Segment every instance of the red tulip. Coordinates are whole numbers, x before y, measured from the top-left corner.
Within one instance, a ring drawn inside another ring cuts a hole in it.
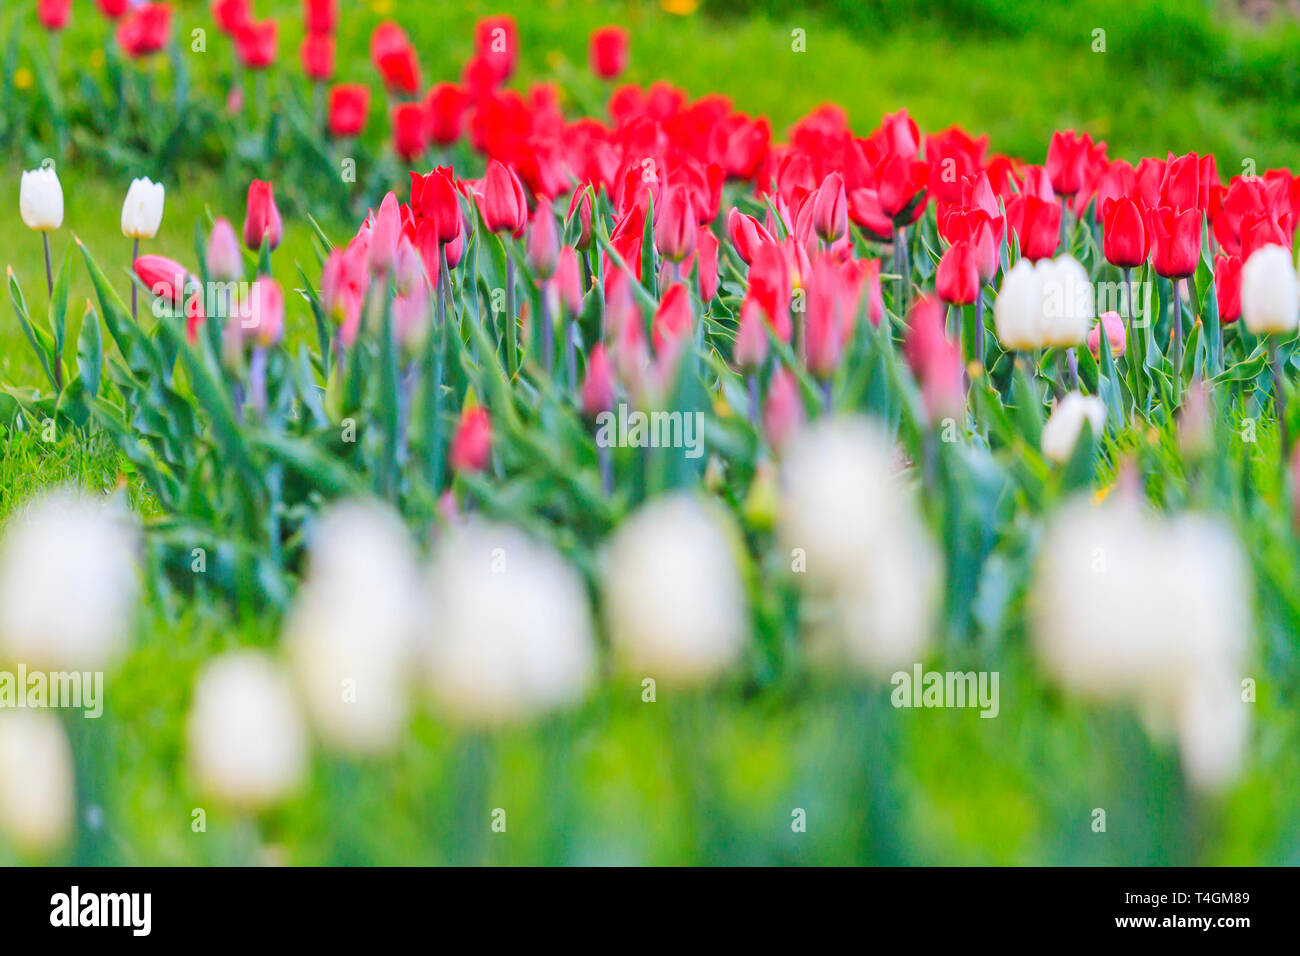
[[[741,369],[754,370],[762,366],[767,356],[769,345],[765,320],[761,306],[752,298],[746,296],[741,305],[736,336],[733,347],[733,360]]]
[[[560,306],[568,313],[576,316],[582,309],[584,290],[581,267],[574,247],[566,245],[560,249],[551,283],[552,288]]]
[[[982,282],[989,282],[995,274],[998,266],[1002,240],[1005,229],[1005,221],[1000,215],[994,220],[982,208],[971,208],[967,210],[953,210],[941,220],[940,232],[949,243],[966,240],[974,249],[979,276]]]
[[[574,189],[571,199],[566,222],[572,222],[576,220],[578,227],[578,234],[574,243],[575,247],[580,250],[586,250],[591,244],[592,210],[591,193],[585,188]]]
[[[254,180],[250,184],[247,196],[247,207],[243,233],[245,245],[252,251],[259,251],[264,240],[269,243],[272,250],[278,247],[282,238],[282,220],[274,200],[273,187],[270,182]]]
[[[718,238],[708,226],[702,225],[697,228],[695,244],[695,253],[684,263],[683,272],[689,274],[694,263],[698,265],[698,283],[700,298],[705,303],[709,303],[716,295],[719,281],[718,272],[718,255],[720,243]]]
[[[1135,268],[1145,263],[1149,255],[1152,237],[1148,234],[1141,207],[1130,198],[1107,201],[1102,213],[1104,231],[1103,250],[1106,260],[1113,265],[1126,269]]]
[[[976,247],[970,242],[959,240],[951,245],[944,253],[939,263],[936,274],[936,292],[943,301],[951,304],[964,305],[974,303],[979,293],[981,282]]]
[[[761,244],[774,242],[773,238],[763,225],[754,217],[740,212],[738,208],[732,207],[728,214],[727,223],[728,235],[739,257],[748,265],[752,263],[758,248]]]
[[[195,345],[198,340],[198,332],[205,320],[202,290],[195,290],[185,302],[184,313],[186,324],[186,335],[189,345]]]
[[[673,349],[688,337],[693,326],[694,318],[689,292],[684,284],[674,283],[663,296],[652,321],[652,342],[655,353],[659,355]]]
[[[924,211],[929,168],[925,163],[894,156],[883,163],[877,170],[879,200],[884,213],[897,225],[906,225],[916,221]]]
[[[332,77],[335,69],[335,41],[331,35],[322,33],[308,33],[304,40],[299,53],[305,74],[312,80],[327,81]]]
[[[1158,274],[1167,278],[1184,278],[1194,274],[1200,253],[1202,214],[1195,208],[1179,212],[1169,206],[1155,210],[1151,217],[1154,234],[1154,253],[1153,266]]]
[[[249,23],[251,19],[251,7],[250,0],[215,0],[212,4],[212,13],[220,31],[232,36],[240,29]]]
[[[930,420],[936,422],[946,418],[957,418],[961,416],[965,402],[962,360],[956,344],[948,339],[944,327],[944,306],[934,298],[922,297],[913,306],[908,317],[908,331],[904,346],[904,354],[921,388],[923,401]]]
[[[605,26],[593,31],[590,38],[589,61],[593,73],[605,80],[613,80],[622,74],[627,67],[629,42],[627,30],[617,26]]]
[[[96,0],[97,5],[102,14],[109,19],[116,21],[126,14],[129,7],[129,0]]]
[[[783,367],[774,372],[768,386],[768,392],[763,417],[764,434],[770,447],[780,450],[800,429],[804,420],[805,412],[796,378],[791,370]]]
[[[1045,201],[1034,195],[1014,196],[1006,205],[1008,226],[1015,231],[1020,242],[1020,251],[1022,256],[1034,261],[1054,255],[1059,245],[1062,208],[1056,201]]]
[[[43,27],[50,31],[59,31],[66,27],[70,16],[71,6],[71,0],[38,0],[37,8],[38,18]]]
[[[521,233],[527,214],[527,203],[522,186],[514,172],[494,158],[489,162],[483,184],[482,213],[489,230],[495,233],[508,232],[517,236]]]
[[[984,155],[987,145],[987,137],[973,139],[958,127],[925,138],[925,155],[929,167],[928,178],[929,192],[939,203],[952,204],[962,202],[964,179],[978,175],[983,165]]]
[[[479,21],[475,30],[475,46],[478,57],[489,67],[499,83],[504,83],[514,72],[518,54],[518,34],[514,19],[507,15],[488,16]]]
[[[425,102],[428,127],[427,133],[430,140],[439,145],[448,145],[459,139],[462,133],[464,115],[470,104],[470,98],[464,88],[454,83],[445,82],[437,84],[431,89]]]
[[[278,48],[278,23],[272,19],[260,22],[250,22],[237,31],[234,38],[236,53],[242,64],[249,69],[265,69],[275,62]]]
[[[328,125],[331,135],[337,138],[349,137],[359,135],[365,126],[369,107],[370,91],[368,87],[359,84],[334,86],[330,91],[328,115]]]
[[[807,368],[817,377],[824,380],[831,376],[842,361],[844,346],[852,329],[852,312],[856,311],[851,301],[852,297],[834,261],[828,256],[819,256],[805,284],[805,340]]]
[[[547,279],[555,272],[559,254],[560,238],[553,211],[544,203],[539,203],[529,221],[525,244],[525,254],[527,262],[534,275],[542,279]]]
[[[310,33],[330,35],[336,31],[338,16],[337,0],[304,0],[304,17],[306,30]]]
[[[847,234],[848,226],[847,202],[843,177],[837,170],[829,174],[818,188],[812,199],[812,224],[819,237],[828,244],[835,242]]]
[[[411,184],[410,205],[415,214],[423,219],[431,220],[436,224],[438,241],[447,244],[455,242],[461,234],[462,224],[462,213],[459,194],[450,167],[439,167],[423,176],[412,171],[410,175]]]
[[[792,333],[792,322],[790,314],[792,283],[790,264],[782,248],[774,243],[764,243],[759,246],[749,272],[749,288],[747,294],[759,304],[778,338],[789,343]]]
[[[613,378],[608,358],[603,344],[597,343],[591,350],[588,356],[586,377],[581,388],[580,399],[582,409],[585,416],[593,420],[602,412],[612,410],[615,398]]]
[[[129,57],[136,58],[158,52],[166,46],[170,36],[172,10],[166,3],[145,3],[119,22],[116,33],[116,40]]]
[[[893,230],[893,223],[885,213],[880,203],[878,190],[866,187],[853,189],[847,193],[848,214],[855,224],[879,241],[887,241],[891,239]]]
[[[409,163],[424,153],[426,145],[425,139],[426,117],[422,103],[402,103],[393,108],[393,134],[394,150],[402,160]]]
[[[1194,152],[1175,158],[1171,153],[1165,167],[1160,189],[1160,205],[1171,207],[1179,211],[1203,208],[1200,199],[1202,192],[1200,185],[1201,160]]]
[[[1226,325],[1237,321],[1241,315],[1242,259],[1236,256],[1225,255],[1215,258],[1214,280],[1220,321]]]
[[[486,469],[490,459],[492,436],[490,415],[485,407],[468,405],[464,407],[450,446],[449,457],[451,468],[457,472],[480,472]]]
[[[656,211],[653,231],[656,250],[666,259],[678,264],[693,252],[697,225],[696,215],[689,192],[681,185],[668,189],[663,204]]]
[[[172,259],[159,255],[145,255],[137,258],[133,263],[135,274],[144,285],[157,297],[164,300],[174,307],[180,306],[183,301],[188,274],[187,269],[180,263]]]
[[[401,231],[401,213],[396,194],[390,191],[384,197],[377,213],[373,214],[371,221],[367,260],[368,270],[378,278],[392,273],[396,263]]]
[[[414,48],[408,44],[403,46],[385,49],[377,59],[376,64],[386,87],[390,92],[406,95],[414,95],[419,89],[421,83],[419,66]]]
[[[1072,197],[1086,186],[1085,176],[1089,162],[1095,150],[1091,137],[1086,133],[1079,136],[1072,130],[1054,132],[1050,142],[1045,166],[1047,175],[1055,192],[1063,196]],[[1104,144],[1097,144],[1096,148],[1104,152]]]

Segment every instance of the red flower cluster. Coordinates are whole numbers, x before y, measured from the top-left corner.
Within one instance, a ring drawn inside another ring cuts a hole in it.
[[[337,27],[338,15],[337,0],[304,0],[304,18],[306,33],[300,51],[300,56],[305,74],[313,81],[318,83],[330,80],[335,72],[335,43],[334,34]]]

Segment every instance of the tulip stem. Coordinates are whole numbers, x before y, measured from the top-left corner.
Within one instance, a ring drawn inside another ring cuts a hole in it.
[[[985,374],[985,337],[984,314],[984,303],[981,286],[975,299],[975,321],[974,326],[975,348],[975,356],[981,375]]]
[[[52,297],[54,284],[52,269],[51,253],[49,235],[49,231],[43,231],[42,234],[44,253],[45,266],[47,278],[47,288],[50,296]]]
[[[511,249],[507,246],[506,253],[505,300],[506,312],[504,333],[506,337],[508,368],[512,380],[517,372],[518,362],[516,340],[516,319],[514,309],[514,264]]]
[[[1173,329],[1173,350],[1174,384],[1175,389],[1174,402],[1175,406],[1181,404],[1182,376],[1183,338],[1181,300],[1179,291],[1180,279],[1176,278],[1171,278],[1171,321]]]
[[[1274,395],[1281,451],[1280,458],[1284,469],[1289,455],[1289,438],[1286,413],[1286,407],[1282,366],[1279,354],[1277,335],[1269,335],[1268,352],[1273,377]]]
[[[603,492],[606,497],[612,496],[613,488],[613,474],[611,456],[609,446],[597,441],[597,452]]]
[[[760,429],[760,398],[759,383],[757,374],[751,372],[747,377],[747,381],[749,401],[749,414],[751,423],[757,433]]]
[[[133,321],[137,321],[138,305],[138,286],[136,282],[132,280],[131,285],[131,312]],[[139,237],[133,239],[133,250],[132,255],[131,270],[134,274],[134,263],[139,257]]]
[[[1066,354],[1069,387],[1073,391],[1079,391],[1078,361],[1075,349],[1072,347],[1067,349]]]

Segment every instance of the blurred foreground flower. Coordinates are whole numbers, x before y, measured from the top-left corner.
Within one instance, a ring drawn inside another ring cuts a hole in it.
[[[11,520],[0,544],[0,657],[42,670],[101,670],[111,663],[124,647],[137,596],[137,536],[133,519],[101,501],[62,489],[35,500]]]
[[[310,568],[286,623],[284,639],[300,693],[315,729],[327,744],[348,753],[369,753],[389,749],[401,734],[408,710],[407,676],[411,660],[417,580],[416,555],[401,520],[386,507],[370,502],[346,502],[335,506],[321,517],[312,532]]]
[[[197,677],[187,728],[190,762],[201,792],[241,810],[256,810],[283,800],[297,788],[306,772],[307,738],[288,680],[264,653],[256,651],[235,651],[210,660]]]
[[[729,514],[686,493],[649,501],[617,530],[606,555],[604,610],[613,648],[625,670],[638,677],[650,677],[664,683],[682,684],[709,681],[739,660],[749,631],[749,619],[737,558],[743,547]]]
[[[814,596],[826,600],[831,615],[830,636],[854,664],[871,673],[883,674],[919,660],[927,648],[933,628],[940,577],[939,557],[922,526],[912,498],[891,474],[891,450],[882,432],[867,420],[853,419],[820,423],[806,430],[792,443],[785,456],[779,527],[781,545],[803,569],[800,580]]]
[[[595,671],[595,646],[586,590],[580,577],[552,548],[535,541],[515,528],[472,519],[469,524],[453,528],[437,546],[428,578],[428,610],[423,638],[429,685],[441,709],[451,717],[476,725],[493,725],[576,704],[583,697]]]
[[[1066,506],[1054,521],[1042,546],[1032,589],[1031,631],[1046,670],[1067,689],[1095,698],[1134,702],[1157,728],[1173,723],[1178,729],[1185,771],[1193,784],[1210,790],[1231,782],[1241,765],[1249,723],[1239,684],[1248,654],[1251,596],[1246,562],[1232,533],[1216,520],[1194,516],[1158,517],[1144,513],[1136,503],[1122,498],[1097,506],[1081,500]]]
[[[1105,407],[1101,399],[1095,396],[1086,396],[1078,392],[1070,392],[1060,399],[1041,432],[1041,448],[1045,457],[1058,464],[1065,464],[1070,460],[1082,432],[1084,420],[1089,423],[1094,440],[1100,440],[1103,434],[1105,419]]]
[[[21,851],[28,853],[43,853],[57,848],[69,833],[75,812],[75,791],[72,753],[64,729],[52,713],[20,710],[12,713],[0,713],[0,836]]]

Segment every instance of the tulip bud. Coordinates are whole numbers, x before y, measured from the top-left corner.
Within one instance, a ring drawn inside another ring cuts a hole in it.
[[[742,213],[734,205],[728,213],[727,226],[729,238],[741,259],[748,265],[752,263],[760,245],[774,242],[772,236],[754,217]]]
[[[1119,313],[1114,311],[1109,311],[1102,314],[1089,333],[1088,338],[1088,348],[1095,358],[1100,358],[1100,339],[1101,333],[1104,328],[1109,348],[1113,356],[1118,357],[1123,355],[1126,350],[1126,332],[1123,320]]]
[[[572,246],[565,246],[560,250],[552,282],[561,307],[571,316],[577,316],[582,310],[584,290],[583,291],[581,268],[577,254]]]
[[[164,186],[160,183],[155,184],[147,178],[134,179],[130,186],[122,208],[121,225],[123,235],[130,238],[149,239],[156,236],[163,216],[165,193]]]
[[[764,434],[769,446],[779,452],[803,425],[805,411],[797,380],[789,368],[780,368],[772,374],[768,387],[767,399],[763,415]]]
[[[434,85],[425,101],[425,108],[428,136],[431,141],[441,146],[448,146],[460,139],[465,114],[471,104],[470,95],[464,88],[454,83],[444,82]]]
[[[279,802],[291,795],[301,783],[307,770],[307,736],[288,680],[263,652],[246,650],[225,653],[206,664],[197,677],[186,729],[190,761],[200,792],[241,810],[256,810]]]
[[[755,300],[746,296],[741,305],[737,332],[733,348],[733,359],[740,368],[749,371],[755,370],[761,367],[766,358],[769,346],[764,316],[761,308]]]
[[[602,79],[613,80],[622,74],[627,67],[629,38],[626,30],[617,26],[606,26],[594,30],[590,37],[589,60],[592,72]]]
[[[540,201],[531,218],[525,242],[526,260],[534,275],[542,280],[548,279],[555,271],[558,259],[560,237],[553,212],[546,203]]]
[[[300,58],[304,72],[309,79],[318,82],[328,81],[335,72],[336,59],[335,38],[327,34],[309,32],[305,37],[300,48]]]
[[[1240,257],[1231,255],[1220,255],[1215,260],[1214,280],[1220,321],[1225,325],[1233,323],[1241,317],[1242,261]]]
[[[721,508],[684,493],[652,500],[620,525],[608,547],[605,575],[604,608],[611,644],[621,665],[632,675],[652,675],[661,682],[683,685],[711,681],[739,660],[750,630],[743,585],[735,559],[741,545],[732,519]]]
[[[51,167],[40,168],[22,173],[20,189],[20,210],[23,221],[32,230],[46,232],[57,229],[62,225],[64,214],[64,202],[62,188],[55,170]]]
[[[459,472],[480,472],[486,469],[490,460],[492,435],[490,418],[487,408],[467,403],[464,407],[450,446],[449,459],[452,470]]]
[[[1095,396],[1085,396],[1078,392],[1070,392],[1059,401],[1042,430],[1041,437],[1042,452],[1049,460],[1062,465],[1068,462],[1073,454],[1085,420],[1089,422],[1094,439],[1099,440],[1103,433],[1105,418],[1105,407],[1101,399]]]
[[[21,710],[0,717],[0,834],[5,842],[25,853],[42,854],[56,849],[67,837],[75,817],[75,785],[72,752],[65,732],[58,719],[49,713]]]
[[[37,8],[38,18],[43,27],[52,32],[60,31],[65,28],[70,17],[71,0],[38,0]]]
[[[161,255],[145,255],[134,260],[134,270],[137,276],[153,295],[165,301],[175,309],[183,304],[188,278],[188,271],[181,263]]]
[[[220,282],[236,282],[243,276],[243,261],[237,237],[229,220],[222,218],[215,221],[205,252],[205,266],[207,275],[210,280]]]
[[[589,248],[591,240],[592,214],[592,203],[590,190],[586,188],[577,188],[573,193],[570,203],[568,214],[568,223],[577,222],[578,226],[578,235],[574,242],[576,248],[584,251]]]
[[[1297,330],[1297,276],[1291,253],[1286,248],[1276,245],[1267,245],[1252,253],[1241,270],[1241,297],[1242,319],[1247,330],[1256,335],[1287,334]]]
[[[813,226],[819,237],[829,245],[846,235],[848,227],[847,204],[843,176],[837,171],[829,174],[818,188],[812,199]]]
[[[661,207],[655,210],[654,233],[655,246],[660,255],[673,262],[680,262],[693,252],[697,222],[696,215],[689,191],[684,186],[676,186],[668,190]]]
[[[426,118],[423,105],[419,103],[400,103],[394,108],[392,121],[393,133],[393,147],[396,154],[406,163],[412,163],[425,152],[426,146],[425,132]]]
[[[584,415],[589,419],[593,420],[602,412],[612,409],[614,402],[614,382],[604,344],[595,344],[588,357],[586,378],[582,386],[580,398]]]
[[[944,253],[939,263],[936,274],[936,293],[946,303],[957,305],[967,305],[973,303],[978,295],[981,282],[976,247],[970,242],[959,240],[951,245]]]
[[[372,223],[368,253],[368,267],[371,273],[378,277],[386,276],[394,269],[397,254],[398,240],[401,229],[401,215],[398,201],[395,194],[391,191],[386,194]]]
[[[1181,211],[1166,207],[1155,210],[1151,217],[1154,234],[1154,249],[1153,266],[1158,274],[1164,277],[1177,279],[1191,276],[1195,271],[1200,255],[1202,216],[1199,210],[1194,208]]]
[[[482,209],[484,220],[489,230],[495,233],[508,232],[517,236],[522,232],[527,216],[527,203],[522,186],[514,172],[496,159],[489,161],[483,185]]]
[[[267,349],[279,343],[283,335],[285,311],[285,304],[282,289],[276,280],[267,276],[260,276],[252,283],[241,324],[246,337],[252,337],[256,344]]]
[[[684,284],[675,283],[664,295],[652,321],[652,342],[655,353],[659,354],[674,348],[688,337],[694,325],[694,315],[688,290]]]
[[[696,251],[683,267],[683,272],[690,273],[693,261],[698,264],[698,287],[701,301],[706,304],[710,303],[717,294],[719,281],[718,270],[718,256],[720,245],[719,239],[707,225],[699,225],[695,243]]]
[[[280,214],[274,200],[273,187],[270,182],[253,180],[248,189],[246,216],[244,227],[244,243],[251,251],[259,251],[264,241],[268,242],[271,250],[277,248],[281,241],[283,228]]]
[[[1104,226],[1103,253],[1108,262],[1120,268],[1135,268],[1145,263],[1148,257],[1152,238],[1147,229],[1140,206],[1129,198],[1120,198],[1108,202],[1103,212]]]

